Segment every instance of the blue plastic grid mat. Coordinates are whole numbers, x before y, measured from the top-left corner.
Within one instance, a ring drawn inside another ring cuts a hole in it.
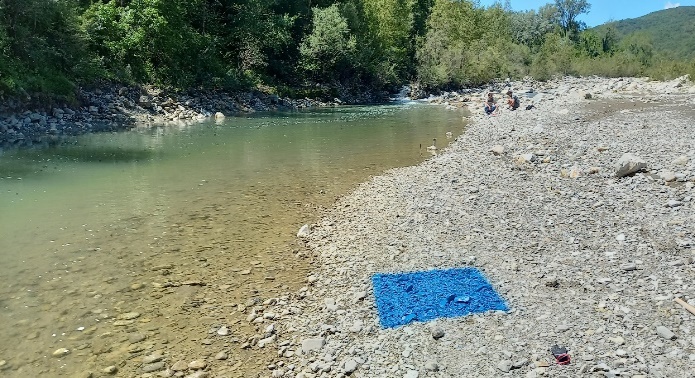
[[[498,294],[480,271],[474,268],[455,268],[444,270],[436,270],[406,273],[384,274],[379,273],[372,276],[372,280],[380,322],[383,327],[390,328],[397,327],[415,321],[425,322],[437,318],[444,318],[457,317],[494,310],[508,311],[508,307],[503,299]]]

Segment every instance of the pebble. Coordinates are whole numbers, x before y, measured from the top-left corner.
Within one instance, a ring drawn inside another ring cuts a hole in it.
[[[351,373],[355,371],[357,369],[358,365],[357,361],[353,359],[349,359],[345,361],[344,365],[344,369],[343,369],[345,373]]]
[[[227,326],[222,326],[217,330],[217,334],[221,336],[226,336],[230,334],[230,332]]]
[[[404,376],[404,378],[418,378],[419,376],[419,372],[416,370],[408,370]]]
[[[426,362],[424,368],[428,371],[436,372],[440,370],[439,364],[435,361],[430,360]]]
[[[223,351],[221,351],[215,355],[215,359],[218,360],[226,360],[228,359],[228,355],[227,352]]]
[[[506,359],[501,361],[497,364],[497,368],[501,371],[507,373],[513,368],[513,364],[510,360],[506,360]]]
[[[663,338],[669,340],[674,340],[677,338],[675,334],[669,329],[663,326],[657,326],[656,329],[657,334]]]
[[[118,368],[115,366],[111,365],[103,369],[102,370],[103,373],[111,375],[115,374],[118,372]]]
[[[445,334],[444,330],[440,327],[435,327],[431,329],[431,336],[436,340],[443,338],[445,335]]]
[[[164,358],[163,354],[155,353],[144,357],[143,356],[143,361],[142,359],[143,364],[148,364],[158,362],[163,360]]]
[[[65,348],[60,348],[56,350],[52,353],[53,358],[54,357],[58,357],[57,358],[63,357],[69,354],[70,354],[70,350],[69,350]]]
[[[143,372],[148,373],[154,372],[156,371],[163,370],[165,367],[165,363],[161,361],[159,362],[152,363],[144,365],[143,364],[142,370]]]
[[[119,314],[118,319],[123,320],[133,320],[139,317],[140,317],[140,313],[134,312],[129,312],[127,313]]]
[[[145,340],[147,337],[146,335],[139,333],[132,333],[128,335],[129,342],[132,344],[138,343]]]
[[[179,360],[171,366],[171,370],[178,372],[179,371],[183,371],[188,370],[188,363],[182,360]]]
[[[206,368],[208,363],[202,360],[194,360],[188,364],[188,368],[194,370],[202,370]]]
[[[302,353],[306,354],[312,351],[320,351],[323,347],[325,344],[325,339],[323,338],[309,338],[303,340],[301,346]]]

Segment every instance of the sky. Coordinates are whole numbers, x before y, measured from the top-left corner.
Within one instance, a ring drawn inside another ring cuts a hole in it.
[[[695,0],[674,0],[670,1],[656,0],[615,0],[593,1],[590,0],[591,8],[588,14],[581,15],[578,19],[584,22],[590,27],[596,26],[609,21],[640,17],[649,13],[660,10],[680,6],[695,6]],[[554,0],[511,0],[512,9],[517,11],[522,10],[529,10],[533,9],[537,10],[541,6],[548,3],[554,3]],[[497,0],[480,0],[480,4],[486,6],[494,4]],[[500,3],[505,1],[499,0]]]

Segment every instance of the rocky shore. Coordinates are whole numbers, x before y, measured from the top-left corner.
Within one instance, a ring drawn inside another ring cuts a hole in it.
[[[564,79],[551,82],[499,82],[490,88],[456,91],[425,99],[448,110],[467,106],[472,113],[468,130],[446,150],[428,149],[434,156],[418,166],[392,170],[365,183],[339,201],[318,222],[301,228],[297,239],[306,245],[291,249],[295,257],[277,254],[269,265],[282,264],[298,270],[296,261],[310,260],[313,267],[303,287],[264,274],[261,260],[220,270],[226,259],[206,261],[193,252],[182,261],[180,254],[136,259],[129,252],[152,247],[135,243],[144,224],[134,221],[115,235],[124,256],[147,269],[144,275],[126,279],[125,299],[110,310],[86,312],[108,326],[78,329],[79,338],[44,343],[53,347],[43,359],[85,358],[83,372],[62,374],[71,377],[289,377],[296,378],[345,377],[690,377],[695,365],[695,317],[674,301],[676,297],[695,305],[695,218],[693,197],[695,184],[695,86],[683,79],[656,83],[643,79]],[[403,272],[472,266],[481,270],[507,303],[510,310],[385,329],[380,326],[370,279],[374,273]],[[229,215],[223,206],[213,208],[196,204],[195,216],[163,228],[159,251],[198,250],[194,231],[218,232],[212,220]],[[133,103],[132,124],[164,121],[164,115],[177,113],[165,97],[127,88],[122,97]],[[521,96],[521,110],[503,110],[490,118],[481,111],[486,91],[504,93],[509,87]],[[274,294],[262,295],[251,279],[243,281],[245,297],[231,295],[228,274],[273,282]],[[93,125],[111,108],[60,113],[67,128],[79,118]],[[38,359],[21,366],[19,357],[0,361],[0,371],[9,376],[22,376]],[[572,363],[558,366],[549,349],[555,344],[567,348]],[[213,106],[209,113],[180,111],[178,117],[214,117]],[[61,125],[57,116],[45,114],[45,126]],[[141,305],[146,294],[160,301],[149,307]],[[183,101],[199,104],[209,101],[196,96]],[[94,97],[116,96],[121,88]],[[43,126],[28,114],[32,127]]]
[[[336,106],[346,103],[359,103],[379,101],[377,94],[369,93],[354,95],[344,95],[343,100],[336,98],[331,101],[323,101],[316,99],[292,99],[257,91],[232,94],[225,92],[201,91],[191,91],[184,93],[175,93],[152,87],[130,87],[110,85],[91,90],[80,90],[77,95],[78,106],[65,105],[47,106],[43,109],[25,110],[28,106],[17,100],[5,101],[0,106],[0,148],[42,146],[54,143],[62,136],[78,135],[92,132],[115,131],[158,124],[196,122],[208,119],[220,119],[231,115],[273,110],[291,110],[314,107]]]
[[[503,111],[490,118],[476,105],[469,130],[449,148],[421,165],[390,171],[365,183],[340,201],[320,222],[303,228],[300,233],[314,252],[318,264],[302,289],[267,306],[248,307],[248,321],[258,326],[259,335],[249,340],[248,348],[276,346],[278,356],[261,376],[306,378],[317,377],[605,377],[690,377],[695,368],[695,316],[673,301],[676,297],[695,305],[695,217],[693,196],[695,183],[695,116],[692,85],[683,80],[661,83],[638,79],[565,79],[528,89],[528,83],[501,84],[520,92],[537,93],[531,98],[522,97],[522,107],[533,101],[534,110]],[[413,271],[466,266],[479,268],[508,303],[511,311],[480,314],[384,329],[378,323],[370,277],[375,273]],[[572,363],[559,366],[549,351],[555,344],[567,348]],[[436,102],[463,100],[459,94],[447,99],[432,99]]]

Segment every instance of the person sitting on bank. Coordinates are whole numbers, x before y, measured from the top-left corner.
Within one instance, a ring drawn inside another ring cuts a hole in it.
[[[489,115],[493,114],[497,108],[493,95],[490,91],[489,93],[488,91],[487,98],[484,109],[486,114]]]
[[[506,93],[508,97],[507,102],[508,108],[513,111],[514,110],[518,109],[520,105],[520,101],[518,97],[515,94],[514,96],[511,90],[510,90]]]

